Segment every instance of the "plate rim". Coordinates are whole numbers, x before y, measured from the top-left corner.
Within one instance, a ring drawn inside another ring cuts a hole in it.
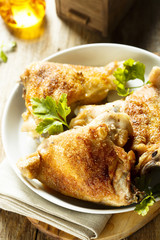
[[[154,53],[144,49],[137,47],[125,44],[111,43],[91,43],[89,44],[84,44],[68,48],[52,54],[53,55],[48,56],[41,60],[42,61],[46,61],[50,59],[61,55],[65,53],[77,50],[84,48],[99,47],[106,47],[104,46],[110,47],[127,48],[131,48],[129,49],[140,51],[155,58],[157,58],[157,60],[160,60],[160,56],[159,56]]]

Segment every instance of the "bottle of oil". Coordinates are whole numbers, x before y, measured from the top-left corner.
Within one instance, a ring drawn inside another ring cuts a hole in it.
[[[45,6],[46,8],[45,0],[0,0],[0,14],[3,19],[13,33],[18,37],[25,39],[31,39],[39,37],[43,32],[43,27],[42,25],[45,14]]]

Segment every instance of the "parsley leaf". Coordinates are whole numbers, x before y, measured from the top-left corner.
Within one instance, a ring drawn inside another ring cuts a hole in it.
[[[68,116],[71,111],[70,107],[67,106],[67,94],[62,94],[59,100],[57,107],[57,110],[58,114],[64,119],[65,123],[66,121],[67,114]]]
[[[38,119],[43,120],[37,125],[36,130],[39,134],[47,134],[51,135],[63,132],[65,125],[68,129],[69,127],[67,123],[67,117],[71,111],[70,107],[67,106],[67,94],[63,93],[60,98],[58,103],[56,103],[56,102],[52,97],[48,96],[44,99],[45,98],[38,99],[40,98],[32,98],[31,101],[33,112],[33,113]]]
[[[49,135],[53,135],[58,133],[63,132],[63,126],[62,122],[57,121],[55,120],[54,122],[52,118],[47,118],[45,119],[37,125],[36,131],[40,134],[44,134],[48,133]]]
[[[11,41],[7,43],[3,43],[2,41],[2,44],[0,46],[0,60],[4,62],[5,64],[7,62],[8,58],[6,54],[6,52],[9,52],[14,50],[16,46],[17,45],[15,41]]]
[[[8,58],[7,57],[3,50],[0,50],[0,59],[5,63],[6,63]]]
[[[160,185],[159,183],[154,186],[151,187],[151,176],[147,176],[143,175],[141,177],[137,177],[135,180],[135,185],[139,190],[144,192],[145,195],[143,199],[136,205],[135,210],[138,214],[144,216],[148,213],[149,209],[149,207],[153,205],[156,201],[155,199],[156,197],[160,197]]]
[[[114,83],[116,84],[116,88],[118,95],[122,96],[126,96],[129,95],[130,91],[130,90],[128,87],[126,90],[126,84],[129,80],[133,80],[138,78],[144,82],[145,81],[144,77],[145,69],[145,65],[142,63],[138,61],[137,62],[132,59],[127,59],[123,64],[124,67],[122,68],[118,68],[114,71],[113,75],[115,78]]]
[[[149,207],[153,205],[155,203],[155,199],[153,195],[152,194],[147,196],[140,202],[140,203],[136,205],[135,211],[140,215],[144,216],[148,213],[149,209]]]

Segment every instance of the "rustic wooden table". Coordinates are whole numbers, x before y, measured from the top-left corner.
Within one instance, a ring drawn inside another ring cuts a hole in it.
[[[56,52],[66,48],[87,43],[111,42],[127,44],[143,48],[153,52],[160,52],[160,17],[159,19],[160,4],[160,0],[145,0],[137,1],[127,15],[121,22],[111,36],[104,38],[97,32],[92,32],[74,23],[68,23],[63,21],[56,16],[55,4],[53,0],[47,0],[46,20],[45,31],[43,35],[38,40],[26,41],[15,38],[7,29],[1,18],[0,21],[0,40],[16,40],[18,46],[15,52],[8,54],[8,63],[0,63],[0,87],[1,91],[0,98],[0,121],[1,119],[5,103],[11,91],[15,84],[19,79],[19,76],[23,71],[26,65],[33,61],[40,60]],[[0,210],[0,239],[3,240],[34,240],[39,240],[54,239],[42,233],[33,226],[26,217],[21,216],[6,211]],[[155,219],[133,235],[127,238],[129,240],[156,240],[160,239],[160,216],[157,216]],[[0,143],[0,161],[2,161],[5,155],[3,149],[1,141]]]

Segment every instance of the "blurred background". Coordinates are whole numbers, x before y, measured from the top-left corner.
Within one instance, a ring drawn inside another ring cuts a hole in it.
[[[102,18],[99,24],[99,31],[94,29],[88,29],[89,22],[86,24],[83,20],[78,23],[76,18],[71,17],[72,20],[70,22],[70,16],[64,19],[64,10],[67,4],[72,11],[71,1],[67,0],[68,1],[56,0],[56,4],[54,0],[46,0],[46,6],[44,22],[43,21],[44,32],[43,29],[40,37],[30,40],[25,40],[18,37],[9,29],[4,21],[4,19],[0,18],[0,37],[1,41],[8,41],[13,40],[17,42],[18,47],[15,55],[19,57],[18,53],[24,53],[31,55],[22,60],[26,64],[32,61],[46,57],[56,52],[64,49],[70,47],[83,44],[90,43],[106,42],[126,44],[142,48],[154,52],[160,51],[160,20],[159,16],[160,4],[160,0],[134,0],[129,4],[130,1],[123,1],[118,5],[116,0],[110,0],[109,2],[114,5],[115,2],[119,9],[115,11],[114,7],[110,7],[110,9],[103,9],[104,0],[103,1],[99,0],[98,3],[100,7],[96,11],[97,4],[97,0],[90,1],[92,4],[85,6],[84,1],[77,1],[82,7],[79,12],[82,14],[86,7],[90,9],[91,15],[89,21],[96,17],[95,23],[101,18]],[[15,56],[14,54],[10,54],[8,61],[12,61]],[[129,10],[124,9],[125,2],[127,2]],[[56,6],[59,6],[59,13],[57,16]],[[112,17],[112,21],[108,21],[108,15]],[[30,54],[30,49],[34,49],[34,53]],[[4,0],[0,0],[0,6]],[[116,18],[120,15],[120,19]],[[107,31],[109,27],[110,32]],[[85,13],[82,17],[86,16]],[[114,26],[112,30],[112,25]],[[101,28],[102,25],[103,31]]]
[[[36,60],[40,60],[56,52],[73,46],[90,43],[108,43],[106,42],[126,44],[142,48],[154,52],[160,52],[160,19],[159,15],[160,5],[160,0],[140,0],[124,1],[111,0],[107,1],[103,0],[96,0],[90,1],[85,7],[85,1],[57,0],[56,2],[53,0],[37,0],[43,4],[46,2],[45,16],[41,28],[41,33],[39,37],[31,39],[23,39],[15,35],[16,31],[8,27],[3,18],[0,17],[0,42],[16,41],[17,47],[15,53],[9,53],[8,66],[12,61],[15,65],[19,58],[21,62],[21,67],[25,66],[29,63]],[[82,20],[77,22],[77,19],[69,16],[64,16],[64,11],[67,5],[72,11],[72,2],[77,2],[81,8],[79,12],[82,13],[82,18],[87,15],[85,13],[83,17],[83,11],[87,8],[91,13],[89,21],[91,21],[94,17],[96,23],[101,20],[102,21],[98,23],[100,31],[88,28],[89,23]],[[18,66],[18,62],[17,63],[17,69],[12,69],[14,82],[22,71]],[[111,7],[106,6],[104,10],[105,1],[110,3]],[[0,0],[0,5],[1,7],[6,0]],[[124,10],[126,2],[128,7],[128,8]],[[117,8],[119,9],[114,9],[114,3]],[[31,32],[35,32],[34,27]],[[3,69],[8,67],[3,65]],[[19,34],[18,28],[17,30],[17,35]],[[17,0],[21,2],[25,0]],[[59,10],[59,14],[57,15],[58,10]],[[43,18],[43,12],[41,17]],[[110,18],[108,21],[108,15]]]

